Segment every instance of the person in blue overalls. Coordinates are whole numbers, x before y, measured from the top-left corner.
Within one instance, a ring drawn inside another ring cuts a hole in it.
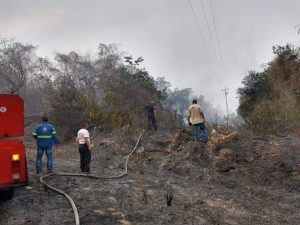
[[[157,131],[156,118],[156,109],[154,105],[154,101],[151,101],[150,104],[149,104],[144,107],[147,113],[148,123],[148,127],[151,128],[151,122],[152,124],[152,125],[155,131]]]
[[[58,136],[57,136],[55,128],[49,123],[48,122],[48,118],[46,117],[42,117],[42,123],[36,126],[32,134],[35,139],[37,139],[37,151],[36,168],[36,172],[38,175],[41,174],[42,170],[42,158],[44,151],[46,152],[47,160],[47,173],[51,173],[53,171],[53,167],[52,148],[53,144],[58,144]]]

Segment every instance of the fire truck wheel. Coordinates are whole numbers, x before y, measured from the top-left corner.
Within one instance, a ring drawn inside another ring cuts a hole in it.
[[[6,190],[1,190],[0,193],[0,199],[7,200],[12,199],[12,198],[14,194],[14,189],[12,188],[10,188]]]

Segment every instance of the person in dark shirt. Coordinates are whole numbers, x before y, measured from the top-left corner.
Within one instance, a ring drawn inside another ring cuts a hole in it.
[[[152,125],[155,131],[157,131],[156,118],[156,109],[154,103],[154,101],[151,101],[150,104],[148,104],[144,107],[147,113],[148,122],[148,126],[151,130],[151,122],[152,124]]]

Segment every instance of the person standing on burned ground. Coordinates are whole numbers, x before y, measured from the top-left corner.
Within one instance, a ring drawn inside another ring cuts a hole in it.
[[[80,166],[81,172],[86,173],[90,173],[90,172],[91,152],[93,147],[93,145],[91,144],[89,131],[86,129],[88,129],[88,125],[87,123],[83,123],[80,130],[78,131],[76,140],[79,146],[80,160]]]
[[[201,107],[197,104],[197,100],[195,99],[193,99],[192,104],[188,109],[188,114],[187,119],[189,123],[191,123],[194,129],[194,134],[195,144],[197,144],[199,139],[199,131],[201,131],[201,135],[200,140],[204,143],[206,143],[208,140],[207,129],[205,125],[205,119],[203,111]]]
[[[151,101],[149,105],[148,103],[144,108],[145,109],[147,113],[148,125],[149,131],[151,128],[151,124],[152,122],[152,127],[153,127],[155,131],[157,131],[156,116],[156,109],[154,103],[154,101]]]
[[[48,122],[48,117],[44,116],[42,118],[42,123],[36,126],[32,134],[33,136],[37,141],[37,149],[36,170],[36,174],[41,175],[42,171],[42,161],[43,153],[46,152],[47,160],[47,173],[52,173],[53,165],[53,152],[52,148],[54,144],[58,144],[59,140],[55,129],[53,125],[49,123]]]

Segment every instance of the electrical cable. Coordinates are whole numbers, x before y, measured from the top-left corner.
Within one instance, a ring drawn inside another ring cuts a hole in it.
[[[206,21],[206,25],[209,32],[209,34],[212,44],[213,49],[213,53],[214,53],[217,60],[217,62],[220,62],[219,61],[217,52],[214,44],[214,40],[211,29],[210,30],[210,26],[209,24],[207,15],[203,2],[203,0],[199,1],[201,2],[202,9],[205,21]],[[218,67],[219,66],[221,65],[218,63]]]
[[[212,15],[214,27],[216,33],[218,45],[219,52],[221,59],[222,66],[223,68],[223,72],[225,76],[225,69],[223,56],[221,48],[219,36],[216,24],[215,19],[213,8],[211,1],[212,0],[209,0],[210,7]]]
[[[202,32],[201,29],[200,25],[198,20],[194,9],[190,0],[188,0],[189,5],[191,9],[193,17],[194,17],[195,22],[197,26],[197,28],[200,34],[201,38],[206,50],[210,60],[212,63],[212,65],[214,65],[214,61],[213,61],[211,56],[206,42]],[[218,73],[218,70],[217,71]]]

